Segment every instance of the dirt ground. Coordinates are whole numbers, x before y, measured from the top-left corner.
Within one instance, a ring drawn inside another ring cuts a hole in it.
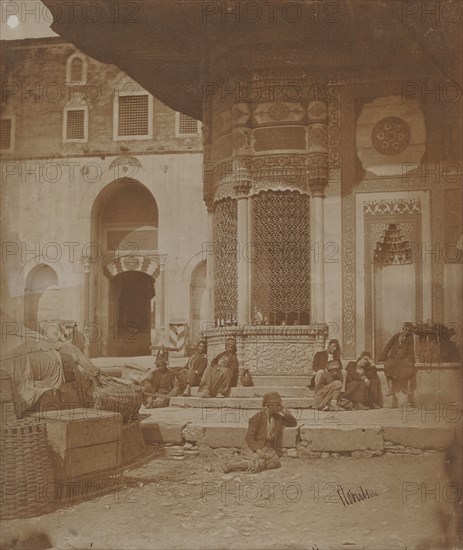
[[[225,475],[220,468],[221,458],[177,457],[159,457],[126,474],[127,488],[38,517],[24,520],[3,521],[1,525],[1,548],[12,548],[11,541],[21,536],[16,548],[25,548],[21,541],[28,532],[35,531],[48,534],[54,548],[68,549],[256,549],[354,549],[380,550],[411,549],[421,550],[458,547],[451,538],[456,524],[454,501],[461,497],[461,485],[448,480],[444,468],[444,452],[423,455],[358,459],[340,457],[316,460],[282,459],[282,469],[257,474],[235,473]],[[361,487],[372,495],[369,499],[344,505],[336,491],[339,486],[343,487],[345,496],[349,490],[359,492]]]

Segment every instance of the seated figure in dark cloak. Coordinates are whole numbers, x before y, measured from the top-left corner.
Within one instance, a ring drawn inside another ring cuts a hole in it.
[[[238,381],[239,369],[238,360],[236,354],[236,342],[234,338],[228,338],[225,342],[225,351],[216,356],[205,370],[200,383],[199,390],[200,396],[204,398],[213,397],[217,397],[221,398],[229,396],[231,387],[235,387]]]

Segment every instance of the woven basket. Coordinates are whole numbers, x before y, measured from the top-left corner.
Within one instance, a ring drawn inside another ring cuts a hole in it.
[[[90,407],[101,410],[116,412],[121,413],[124,423],[137,419],[142,400],[142,393],[141,389],[132,384],[129,385],[117,382],[110,378],[100,377],[100,385],[96,385],[93,391],[92,401]]]
[[[0,508],[0,515],[2,519],[11,519],[32,517],[50,512],[54,505],[48,494],[54,490],[54,481],[50,451],[47,440],[45,424],[31,419],[26,419],[0,426],[0,481],[2,488],[2,504]]]

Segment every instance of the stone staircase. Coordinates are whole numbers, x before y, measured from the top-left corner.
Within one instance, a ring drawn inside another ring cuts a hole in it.
[[[262,398],[266,393],[276,391],[282,396],[284,405],[290,409],[306,409],[311,406],[313,399],[313,392],[304,386],[297,386],[274,385],[270,386],[240,387],[232,388],[229,398],[203,398],[198,396],[198,387],[192,388],[192,397],[174,397],[170,399],[170,407],[212,408],[246,409],[244,410],[260,409],[262,405]]]

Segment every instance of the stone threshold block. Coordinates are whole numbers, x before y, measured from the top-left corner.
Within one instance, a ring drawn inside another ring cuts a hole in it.
[[[145,443],[150,444],[156,443],[157,444],[171,444],[178,445],[183,442],[182,428],[183,428],[182,424],[171,424],[163,422],[146,421],[142,421],[141,428]]]
[[[262,407],[262,399],[259,397],[247,397],[211,398],[189,397],[172,397],[170,400],[170,407],[186,407],[208,409],[239,409],[260,410]],[[284,399],[285,406],[289,409],[309,409],[313,401],[313,397],[288,397]]]
[[[200,445],[206,445],[212,448],[241,448],[245,443],[245,439],[247,431],[247,426],[241,425],[225,425],[220,423],[208,425],[198,425],[190,423],[183,430],[183,435],[186,441]],[[287,448],[291,447],[295,447],[298,433],[298,426],[293,428],[284,428],[283,437],[283,447]]]
[[[311,451],[338,452],[343,452],[359,450],[383,450],[384,446],[383,437],[383,427],[372,427],[334,426],[330,427],[324,426],[312,426],[308,427],[303,425],[300,429],[300,435],[302,442],[306,441],[307,449]]]
[[[443,449],[448,447],[454,439],[456,429],[461,430],[461,424],[457,424],[455,427],[446,425],[435,426],[411,426],[409,425],[389,427],[384,427],[384,440],[397,444],[420,449]]]

